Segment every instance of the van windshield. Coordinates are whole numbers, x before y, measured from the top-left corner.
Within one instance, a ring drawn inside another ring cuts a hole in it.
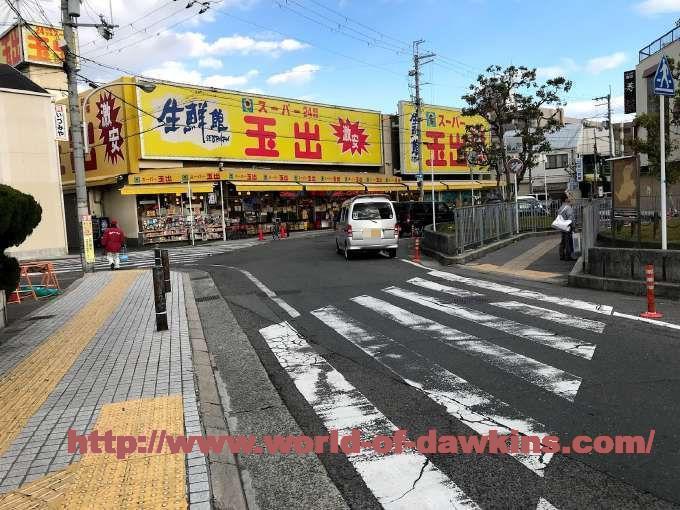
[[[368,220],[393,219],[393,213],[392,208],[389,203],[383,202],[363,202],[363,203],[355,203],[352,211],[352,220]]]

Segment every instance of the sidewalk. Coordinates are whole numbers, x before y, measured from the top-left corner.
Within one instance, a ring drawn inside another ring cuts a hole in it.
[[[166,448],[159,454],[134,453],[121,461],[112,454],[68,454],[67,449],[67,431],[72,428],[79,434],[111,430],[114,435],[144,435],[155,429],[172,434],[203,435],[197,400],[197,387],[211,389],[204,379],[195,381],[195,356],[206,357],[208,352],[191,352],[202,338],[200,328],[191,317],[197,315],[188,275],[172,272],[172,291],[167,297],[169,331],[156,333],[151,271],[98,272],[73,284],[68,292],[12,325],[17,334],[0,345],[0,509],[35,508],[211,508],[211,484],[206,457],[197,450],[187,455],[169,453]],[[245,508],[238,472],[234,475],[232,508]]]

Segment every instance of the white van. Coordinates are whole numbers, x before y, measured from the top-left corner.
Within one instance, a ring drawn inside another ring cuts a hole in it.
[[[398,232],[396,226],[396,215],[389,197],[378,195],[360,195],[348,200],[343,203],[335,231],[336,249],[338,253],[343,253],[348,261],[351,257],[352,253],[359,250],[376,251],[386,251],[390,258],[396,257],[398,242]]]

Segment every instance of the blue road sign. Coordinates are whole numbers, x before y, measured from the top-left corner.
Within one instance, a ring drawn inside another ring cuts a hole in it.
[[[675,86],[674,81],[669,64],[665,55],[660,60],[654,79],[654,95],[674,96],[675,92]]]

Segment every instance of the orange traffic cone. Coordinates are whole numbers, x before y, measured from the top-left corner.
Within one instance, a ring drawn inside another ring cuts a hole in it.
[[[262,227],[261,225],[258,225],[258,240],[263,241],[265,240],[263,232]]]
[[[663,314],[656,310],[654,286],[655,286],[654,275],[654,266],[651,264],[647,264],[645,270],[646,281],[647,297],[647,311],[640,314],[640,317],[654,319],[663,318]]]

